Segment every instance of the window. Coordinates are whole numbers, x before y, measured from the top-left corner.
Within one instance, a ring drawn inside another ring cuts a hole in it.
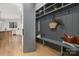
[[[17,28],[17,22],[9,22],[9,28]]]

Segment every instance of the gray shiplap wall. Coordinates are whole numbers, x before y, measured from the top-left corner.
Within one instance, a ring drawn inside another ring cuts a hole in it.
[[[53,32],[53,31],[49,29],[48,24],[51,19],[52,19],[53,13],[48,15],[41,18],[40,17],[41,25],[40,23],[41,29],[41,33],[42,37],[44,37],[48,38],[52,40],[62,41],[61,37],[63,37],[63,33],[65,32],[72,35],[79,35],[79,5],[77,6],[76,6],[62,10],[63,11],[57,12],[55,13],[55,17],[58,21],[59,19],[63,21],[64,25],[64,29],[61,29],[60,26],[58,27],[56,31]],[[43,35],[44,34],[46,35]]]

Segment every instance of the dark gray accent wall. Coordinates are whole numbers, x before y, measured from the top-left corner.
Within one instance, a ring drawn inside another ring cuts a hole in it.
[[[41,33],[42,37],[48,38],[52,40],[62,41],[60,40],[62,40],[61,37],[63,37],[64,32],[72,35],[79,35],[79,5],[77,6],[75,6],[71,8],[64,9],[60,11],[55,13],[55,18],[58,20],[62,20],[64,24],[64,29],[63,29],[59,26],[56,31],[53,31],[49,29],[48,24],[51,19],[52,19],[53,15],[53,13],[50,14],[40,18],[39,20],[41,21],[41,25],[40,23],[41,27]]]
[[[24,3],[23,6],[23,11],[24,15],[23,13],[24,17],[24,34],[23,47],[23,51],[26,52],[30,52],[35,50],[36,48],[35,35],[35,4],[33,3]]]

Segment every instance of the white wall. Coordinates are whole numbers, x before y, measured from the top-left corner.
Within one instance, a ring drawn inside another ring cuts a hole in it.
[[[22,34],[22,22],[19,20],[12,19],[14,20],[10,19],[6,19],[8,20],[0,20],[0,26],[1,24],[0,29],[0,31],[5,31],[5,29],[8,30],[12,30],[14,34],[15,33],[18,34]],[[17,22],[17,28],[9,28],[9,22]],[[19,29],[19,30],[18,31],[18,29]]]
[[[21,14],[20,7],[15,4],[11,3],[0,3],[0,17],[7,18],[20,18]]]
[[[17,34],[22,34],[23,23],[22,20],[21,15],[22,17],[22,4],[12,3],[0,3],[0,31],[5,30],[5,28],[8,30],[12,30],[14,33],[14,29]],[[9,28],[9,22],[17,22],[17,26],[18,24],[17,28],[13,29]],[[19,27],[19,31],[18,29]]]

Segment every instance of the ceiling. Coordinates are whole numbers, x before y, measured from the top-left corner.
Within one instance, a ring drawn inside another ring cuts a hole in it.
[[[36,3],[36,10],[40,8],[41,7],[47,3]]]

